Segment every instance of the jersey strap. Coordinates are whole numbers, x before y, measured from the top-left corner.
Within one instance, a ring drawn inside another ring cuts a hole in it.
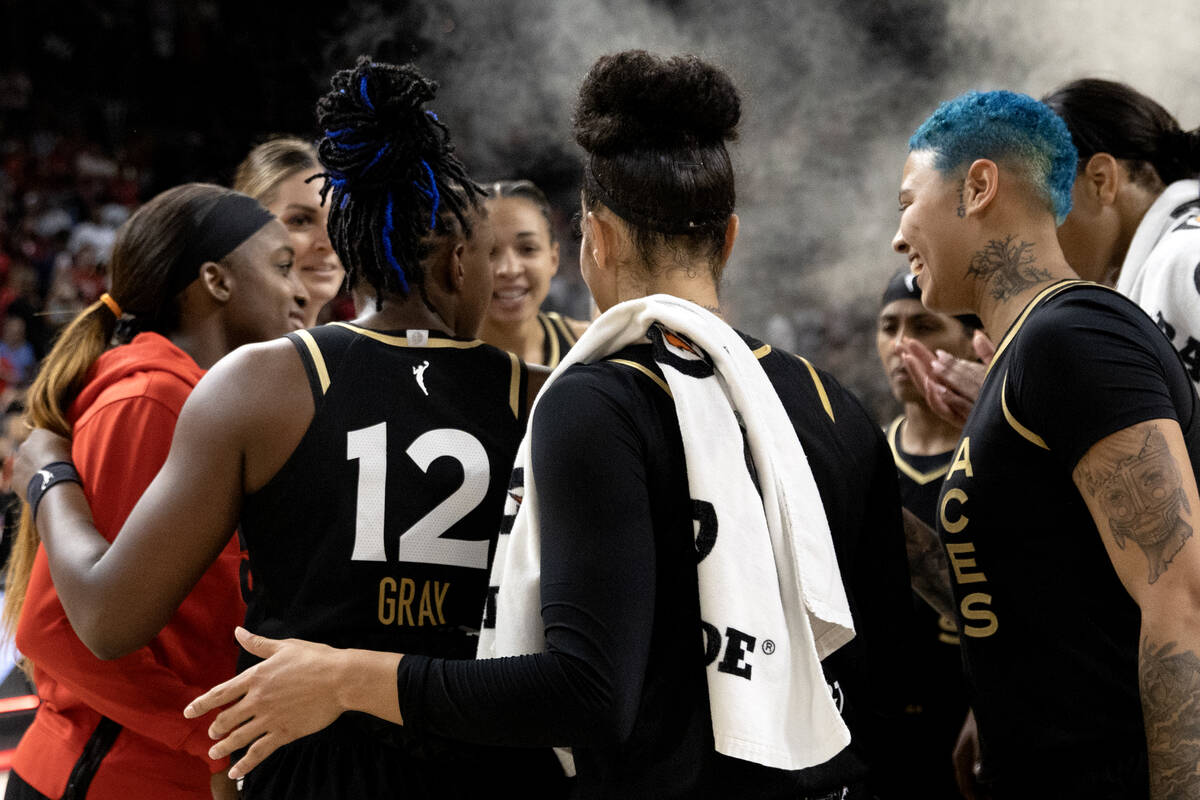
[[[343,362],[343,356],[357,338],[358,329],[341,327],[337,323],[334,323],[286,334],[296,348],[305,369],[313,395],[315,404],[319,407],[323,399],[328,393],[338,373],[338,366]]]
[[[546,315],[553,323],[569,346],[573,346],[577,340],[577,338],[564,318],[558,312],[548,312]]]
[[[632,368],[641,373],[650,379],[669,396],[674,397],[666,381],[652,370],[644,365],[632,360],[616,358],[605,359],[612,363]]]
[[[1107,289],[1109,288],[1093,282],[1079,279],[1065,280],[1052,284],[1044,289],[1032,299],[1028,303],[1003,337],[992,358],[987,371],[998,362],[1001,355],[1015,337],[1032,311],[1043,302],[1068,289],[1078,286],[1088,286]]]
[[[330,387],[331,381],[328,368],[323,354],[319,346],[309,330],[300,330],[286,335],[296,348],[305,369],[314,398],[314,402],[318,405]]]
[[[832,421],[837,422],[826,390],[814,366],[803,356],[795,355],[807,367],[823,406],[824,410]]]

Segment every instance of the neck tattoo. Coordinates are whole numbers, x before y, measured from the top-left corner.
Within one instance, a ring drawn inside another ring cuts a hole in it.
[[[1034,244],[1023,240],[1014,245],[1015,234],[1010,234],[1003,240],[991,239],[987,245],[972,256],[967,272],[969,277],[990,283],[989,291],[993,299],[1003,303],[1031,287],[1051,280],[1050,271],[1035,266],[1036,259],[1032,252]]]

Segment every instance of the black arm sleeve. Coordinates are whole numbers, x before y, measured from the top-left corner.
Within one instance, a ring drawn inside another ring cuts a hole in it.
[[[592,368],[570,370],[551,386],[539,404],[532,431],[533,474],[539,496],[542,543],[542,611],[547,651],[536,655],[477,661],[448,660],[409,655],[402,659],[398,671],[399,700],[406,727],[468,742],[522,746],[598,744],[623,739],[632,727],[640,697],[654,614],[655,553],[646,478],[645,444],[629,409],[632,403]]]

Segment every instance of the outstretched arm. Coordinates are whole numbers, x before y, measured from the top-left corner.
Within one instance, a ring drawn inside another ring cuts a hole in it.
[[[166,463],[139,501],[111,546],[96,530],[82,489],[73,483],[55,486],[42,497],[36,520],[59,597],[80,639],[100,658],[118,658],[147,643],[166,624],[189,591],[220,552],[234,531],[244,491],[256,489],[281,465],[312,417],[312,400],[302,366],[289,342],[282,341],[240,350],[217,365],[200,381],[182,410]],[[19,453],[15,477],[22,491],[36,472],[52,460],[61,460],[63,441],[43,432],[29,438]]]
[[[1117,574],[1142,611],[1139,676],[1150,763],[1151,799],[1200,796],[1200,547],[1190,543],[1200,521],[1200,503],[1196,481],[1178,422],[1168,419],[1145,421],[1110,435],[1090,448],[1076,466],[1073,477],[1097,525]]]

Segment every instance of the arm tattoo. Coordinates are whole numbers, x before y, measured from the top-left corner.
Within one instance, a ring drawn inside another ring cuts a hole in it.
[[[1139,544],[1149,563],[1148,583],[1154,584],[1194,532],[1182,515],[1191,511],[1182,483],[1181,473],[1172,456],[1165,438],[1155,424],[1148,429],[1123,431],[1114,435],[1113,445],[1101,449],[1077,467],[1091,496],[1097,498],[1110,526],[1117,546],[1124,551],[1127,538]]]
[[[944,548],[932,530],[909,512],[905,510],[903,515],[906,541],[906,549],[912,589],[936,611],[959,627],[959,620],[950,581],[949,565]]]
[[[1184,798],[1200,796],[1200,773],[1196,770],[1200,762],[1200,660],[1194,651],[1183,649],[1176,651],[1176,641],[1160,645],[1145,638],[1142,643],[1139,664],[1139,681],[1148,746],[1152,798],[1159,800],[1166,798]]]
[[[1030,251],[1034,244],[1023,240],[1018,244],[1012,244],[1015,235],[1010,235],[1003,240],[990,240],[984,248],[973,255],[966,275],[991,283],[990,293],[994,299],[1002,302],[1039,283],[1050,281],[1052,276],[1048,270],[1036,268],[1034,255]]]

